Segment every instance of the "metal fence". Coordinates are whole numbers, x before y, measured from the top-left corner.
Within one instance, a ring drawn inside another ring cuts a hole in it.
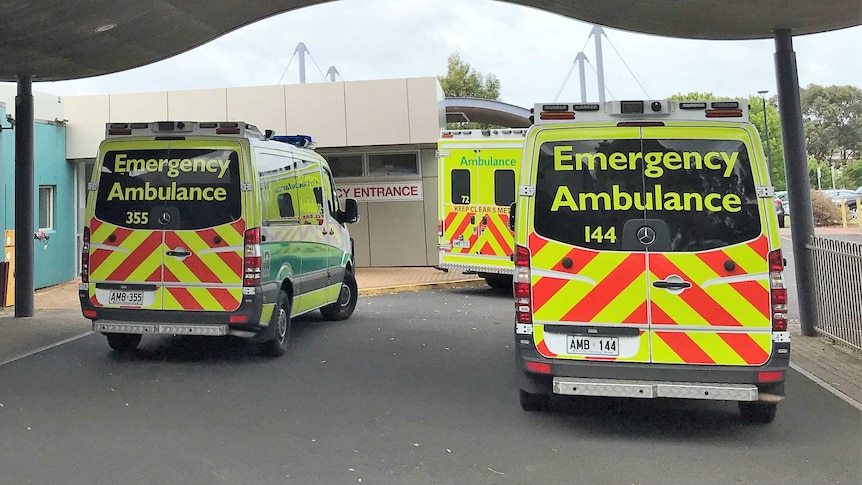
[[[862,352],[862,243],[812,236],[806,246],[811,250],[816,277],[815,282],[815,292],[817,304],[818,323],[815,329],[821,334],[843,342]]]

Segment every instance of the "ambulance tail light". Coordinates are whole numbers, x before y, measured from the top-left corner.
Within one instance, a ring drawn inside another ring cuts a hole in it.
[[[244,281],[243,285],[246,287],[253,287],[261,285],[261,237],[260,228],[253,228],[246,231],[244,237]]]
[[[84,229],[82,246],[81,261],[80,275],[82,283],[89,283],[89,259],[91,232],[89,227],[85,227]]]
[[[528,248],[518,245],[515,250],[515,262],[514,286],[516,319],[516,323],[521,324],[532,324],[531,274],[530,263],[531,254]]]
[[[781,249],[770,251],[768,259],[770,274],[770,294],[772,318],[772,330],[778,332],[783,332],[787,331],[787,290],[784,285],[782,273],[784,266],[784,261]]]
[[[556,112],[542,111],[540,114],[540,120],[575,120],[575,113],[570,111],[571,112]]]

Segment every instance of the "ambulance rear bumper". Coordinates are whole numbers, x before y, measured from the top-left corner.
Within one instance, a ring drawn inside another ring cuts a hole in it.
[[[641,363],[597,361],[573,361],[558,359],[547,359],[539,355],[534,348],[519,348],[516,354],[516,365],[519,370],[521,389],[531,393],[592,396],[649,398],[674,398],[691,399],[777,402],[784,398],[784,384],[789,364],[789,343],[773,343],[773,354],[767,362],[759,366],[737,366]],[[528,368],[528,363],[550,365],[550,373],[537,373]]]
[[[743,401],[758,401],[758,387],[751,384],[727,384],[684,382],[641,381],[625,380],[579,379],[560,377],[553,377],[553,390],[554,394],[569,395],[640,398],[668,398]]]

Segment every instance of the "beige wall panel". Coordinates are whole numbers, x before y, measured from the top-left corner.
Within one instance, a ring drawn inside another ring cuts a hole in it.
[[[438,90],[439,84],[436,78],[409,78],[407,82],[409,118],[409,134],[411,143],[436,143],[441,129],[438,102],[443,101],[438,98]]]
[[[369,203],[368,216],[370,239],[371,266],[428,266],[425,247],[426,243],[424,215],[424,201],[411,202]]]
[[[109,95],[99,95],[97,96],[79,96],[63,98],[64,110],[63,117],[68,120],[66,127],[66,159],[92,158],[96,155],[99,144],[104,138],[106,125],[109,121]]]
[[[408,108],[407,79],[362,81],[345,83],[345,93],[347,120],[347,141],[351,146],[368,145],[390,145],[411,143],[410,134]]]
[[[64,119],[63,99],[57,95],[33,91],[34,115],[34,120],[54,121],[57,119]],[[15,99],[17,95],[18,88],[16,83],[0,83],[0,102],[5,103],[6,113],[15,117]],[[36,84],[35,88],[40,87]]]
[[[345,83],[341,82],[315,83],[284,85],[284,92],[287,108],[287,129],[286,134],[306,134],[312,136],[318,147],[338,147],[347,146],[347,131],[345,119]]]
[[[163,121],[168,119],[167,105],[168,101],[168,96],[167,92],[155,92],[153,93],[117,94],[110,95],[110,99],[109,112],[110,122],[144,122]]]
[[[255,125],[263,132],[267,129],[272,129],[277,134],[286,134],[287,132],[284,86],[277,85],[269,86],[230,88],[226,89],[227,107],[227,119],[233,121],[243,121]]]
[[[208,89],[206,90],[194,90],[172,91],[167,92],[168,100],[168,120],[175,121],[227,121],[226,89]]]
[[[347,225],[351,237],[354,241],[354,256],[357,267],[367,267],[371,266],[370,250],[368,207],[370,203],[358,203],[358,211],[360,219],[357,223]]]

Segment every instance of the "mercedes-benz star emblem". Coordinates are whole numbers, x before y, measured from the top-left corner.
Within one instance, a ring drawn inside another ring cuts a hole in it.
[[[637,238],[639,242],[645,246],[648,246],[654,243],[656,239],[656,235],[655,230],[648,226],[643,226],[638,230],[637,234]]]
[[[159,223],[162,225],[167,225],[171,220],[171,216],[169,212],[163,212],[159,217]]]

